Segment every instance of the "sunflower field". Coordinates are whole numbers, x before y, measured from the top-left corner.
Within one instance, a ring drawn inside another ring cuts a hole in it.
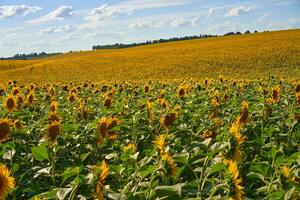
[[[16,81],[10,81],[0,87],[0,180],[0,199],[82,199],[141,199],[299,199],[300,185],[300,155],[299,151],[300,131],[300,85],[298,80],[285,80],[272,77],[265,80],[245,81],[227,79],[222,76],[218,79],[196,79],[182,80],[178,79],[161,81],[105,81],[96,83],[87,81],[79,83],[57,83],[23,84]]]

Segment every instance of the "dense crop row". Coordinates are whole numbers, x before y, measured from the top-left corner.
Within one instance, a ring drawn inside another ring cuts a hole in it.
[[[300,133],[300,85],[293,81],[271,79],[264,81],[230,81],[221,77],[220,80],[209,80],[129,82],[125,81],[121,82],[83,83],[25,85],[15,82],[11,82],[0,89],[0,133],[0,199],[7,195],[8,199],[165,199],[242,199],[246,197],[253,199],[298,199],[300,187],[299,181],[300,159],[299,149]]]

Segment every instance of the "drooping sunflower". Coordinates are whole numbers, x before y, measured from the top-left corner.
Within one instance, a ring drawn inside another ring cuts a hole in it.
[[[102,190],[103,190],[106,178],[108,177],[109,172],[109,168],[105,161],[102,161],[101,168],[101,172],[98,178],[98,179],[96,187],[96,199],[99,200],[104,200],[104,195]]]
[[[154,104],[151,102],[149,100],[146,104],[148,117],[151,125],[153,124],[154,120],[154,114],[153,109],[154,105],[153,107]]]
[[[53,143],[55,142],[58,135],[60,134],[61,130],[61,125],[60,121],[53,121],[52,123],[48,125],[47,129],[46,138],[47,138]]]
[[[14,97],[10,95],[11,96],[8,96],[4,103],[4,107],[9,111],[11,112],[15,110],[16,110],[16,105],[17,107],[16,101]]]
[[[33,92],[30,92],[27,97],[28,104],[31,105],[33,104],[34,100],[34,96],[35,96]]]
[[[10,137],[11,130],[10,129],[11,124],[10,120],[6,119],[0,119],[0,143],[4,141]]]
[[[289,166],[285,165],[282,166],[282,171],[283,175],[287,180],[288,181],[293,182],[295,181],[295,177],[293,175],[291,170]]]
[[[5,199],[9,193],[10,193],[15,186],[15,181],[13,177],[11,176],[10,175],[8,168],[4,165],[0,165],[0,199]]]
[[[241,106],[241,110],[240,114],[239,123],[243,124],[249,121],[249,103],[247,101],[243,101]]]
[[[241,179],[239,174],[239,170],[237,166],[237,162],[230,160],[224,163],[228,165],[228,170],[230,174],[231,178],[233,182],[234,188],[234,199],[237,200],[242,200],[243,198],[244,191],[244,187],[242,185],[242,179]]]
[[[280,94],[280,87],[278,86],[276,87],[274,87],[272,91],[272,98],[274,103],[278,103],[279,102]]]
[[[166,143],[165,141],[166,139],[166,134],[161,134],[157,136],[154,141],[154,144],[161,152],[164,151],[164,147]]]
[[[56,112],[58,107],[58,105],[57,101],[51,101],[50,108],[51,113],[52,112]]]

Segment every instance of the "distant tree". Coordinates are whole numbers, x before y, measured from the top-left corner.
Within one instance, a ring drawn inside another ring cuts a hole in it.
[[[252,33],[248,30],[244,32],[244,34],[248,34]]]
[[[257,29],[256,31],[255,29],[254,33],[258,33]]]

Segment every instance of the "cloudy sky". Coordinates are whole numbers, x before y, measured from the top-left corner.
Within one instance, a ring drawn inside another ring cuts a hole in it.
[[[82,1],[66,0],[0,0],[0,57],[13,55],[17,53],[46,52],[63,52],[73,50],[89,50],[94,44],[103,44],[141,42],[147,40],[199,34],[222,34],[231,31],[259,30],[257,31],[300,28],[300,0],[250,0],[246,1],[232,0],[138,0],[86,0]]]

